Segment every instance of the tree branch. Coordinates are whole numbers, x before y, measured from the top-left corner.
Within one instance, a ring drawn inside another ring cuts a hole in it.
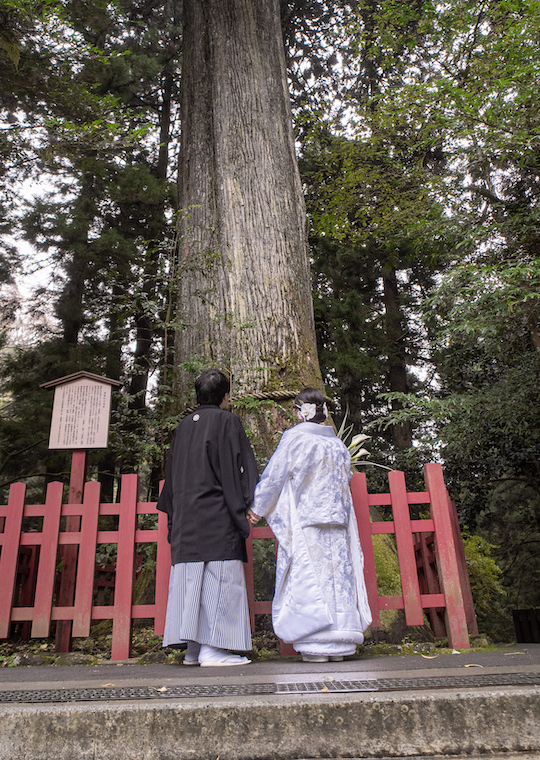
[[[504,205],[505,202],[494,193],[486,187],[475,185],[468,185],[464,187],[465,190],[470,191],[479,195],[495,203]]]

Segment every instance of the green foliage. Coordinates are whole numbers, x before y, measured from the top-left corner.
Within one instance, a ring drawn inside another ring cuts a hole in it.
[[[98,362],[93,347],[87,345],[73,346],[68,350],[60,340],[52,340],[33,347],[14,349],[5,349],[0,356],[0,377],[2,381],[3,397],[0,407],[0,486],[4,488],[17,479],[25,478],[29,486],[28,499],[40,502],[44,495],[43,484],[53,479],[68,480],[69,466],[69,452],[49,452],[48,444],[53,393],[39,387],[42,383],[85,369],[102,375],[106,350]]]
[[[426,3],[418,29],[421,36],[409,54],[399,85],[386,93],[379,106],[383,119],[402,123],[409,132],[412,151],[426,155],[428,168],[435,152],[444,160],[445,181],[454,196],[453,206],[461,221],[462,232],[461,251],[476,249],[481,242],[504,236],[511,246],[531,248],[537,235],[539,96],[534,81],[540,66],[537,46],[540,12],[536,3],[522,3],[515,0],[501,3],[496,0],[480,3],[473,0],[458,0],[446,4]],[[393,50],[408,43],[396,36]]]
[[[493,546],[480,536],[466,534],[463,538],[467,566],[479,629],[483,633],[487,634],[493,641],[508,641],[513,639],[514,632],[512,620],[507,608],[507,593],[501,582],[502,571],[492,556]]]
[[[375,463],[365,458],[370,456],[370,452],[363,447],[371,437],[362,433],[353,436],[353,424],[347,425],[348,415],[348,409],[343,417],[340,427],[337,432],[337,437],[340,438],[347,447],[351,457],[351,467],[366,466],[372,466],[379,467],[386,470],[391,469],[383,465]]]
[[[235,401],[234,404],[235,408],[241,409],[251,413],[258,413],[264,411],[269,411],[274,405],[274,401],[267,399],[259,399],[254,397],[246,396]]]
[[[388,388],[401,392],[415,388],[420,384],[408,367],[425,365],[425,331],[417,317],[422,300],[434,283],[436,273],[444,268],[447,257],[445,250],[454,234],[453,228],[443,224],[443,207],[408,152],[400,136],[377,122],[377,113],[367,106],[363,113],[369,126],[355,139],[333,135],[325,128],[314,130],[304,147],[300,163],[310,221],[310,241],[315,270],[314,303],[320,362],[329,393],[334,394],[342,415],[347,407],[355,427],[360,430],[388,409],[378,394]],[[410,432],[404,430],[399,445],[400,431],[393,429],[388,437],[401,449]]]
[[[485,615],[490,612],[494,603],[505,596],[505,592],[500,582],[501,571],[491,554],[493,546],[480,536],[474,535],[464,535],[463,540],[468,571],[477,615]]]
[[[392,409],[373,423],[392,428],[400,424],[415,425],[417,444],[410,460],[442,459],[448,484],[465,523],[495,546],[493,550],[511,606],[537,605],[539,596],[526,580],[538,572],[536,562],[540,508],[537,495],[540,444],[537,393],[540,353],[538,292],[539,210],[539,94],[535,82],[540,65],[537,42],[540,22],[540,7],[535,3],[460,0],[443,4],[431,2],[400,7],[392,0],[360,4],[348,22],[357,42],[360,86],[357,92],[356,124],[370,137],[375,123],[379,134],[392,135],[392,158],[405,156],[417,173],[420,186],[444,200],[445,212],[434,225],[414,203],[409,204],[410,221],[403,228],[451,236],[445,272],[429,295],[424,289],[422,314],[424,348],[434,369],[434,382],[411,393],[386,385],[378,399]],[[399,196],[399,185],[389,179],[390,198]]]
[[[396,549],[391,540],[386,535],[373,535],[373,544],[378,592],[380,596],[388,596],[401,595],[402,593],[399,565]]]
[[[276,551],[276,543],[275,539],[257,539],[253,541],[253,562],[255,593],[255,599],[263,601],[272,600],[274,595]]]
[[[0,181],[10,186],[9,201],[0,211],[0,233],[18,229],[37,252],[29,267],[52,266],[50,283],[43,280],[33,299],[34,339],[44,350],[21,349],[18,362],[6,355],[3,364],[4,389],[8,394],[2,417],[6,480],[49,471],[61,474],[65,468],[56,455],[33,448],[28,456],[15,456],[16,451],[27,451],[24,430],[29,428],[39,381],[33,390],[16,376],[24,364],[23,354],[36,357],[31,377],[34,382],[61,376],[80,368],[125,381],[126,394],[115,401],[110,452],[97,455],[95,461],[108,480],[107,493],[112,498],[116,456],[122,454],[124,471],[135,464],[157,485],[153,462],[163,460],[163,446],[155,432],[157,418],[148,389],[150,373],[162,363],[160,340],[165,326],[175,323],[168,307],[172,229],[170,219],[174,204],[174,187],[167,178],[175,174],[167,153],[171,141],[170,128],[176,107],[174,77],[178,64],[178,2],[165,4],[157,0],[150,3],[4,3],[19,50],[18,67],[8,66],[0,88],[0,102],[4,108],[7,140],[0,148],[4,163]],[[17,202],[18,182],[26,178],[45,180],[41,195],[24,204]],[[39,435],[47,438],[46,424],[39,424]]]

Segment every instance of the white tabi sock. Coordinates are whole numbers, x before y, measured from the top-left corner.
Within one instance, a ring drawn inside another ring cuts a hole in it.
[[[251,662],[248,658],[238,655],[233,654],[228,650],[212,647],[208,645],[201,645],[199,656],[199,661],[201,665],[219,664],[224,665],[248,664]]]

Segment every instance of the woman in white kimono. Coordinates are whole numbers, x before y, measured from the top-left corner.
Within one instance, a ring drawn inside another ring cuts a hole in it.
[[[349,451],[330,426],[320,425],[328,416],[324,395],[316,389],[306,387],[294,400],[301,423],[285,431],[256,488],[254,501],[248,518],[253,525],[263,516],[274,532],[279,544],[276,571],[276,583],[272,611],[274,631],[284,641],[292,644],[304,660],[313,662],[338,661],[355,652],[371,619],[363,574],[363,559],[349,485],[351,474],[351,461]]]

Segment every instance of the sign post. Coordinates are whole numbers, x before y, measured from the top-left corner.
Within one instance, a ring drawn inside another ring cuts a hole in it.
[[[68,449],[73,451],[69,487],[69,504],[82,504],[86,474],[86,459],[88,449],[107,449],[111,404],[112,388],[121,386],[120,382],[84,371],[41,384],[44,389],[55,388],[49,443],[49,449],[60,450]],[[57,606],[72,606],[74,602],[74,593],[77,567],[78,547],[74,545],[67,545],[59,547],[59,556],[62,562],[62,567],[57,602]],[[70,648],[72,624],[71,620],[57,621],[56,636],[56,652],[68,652]],[[66,519],[66,531],[80,531],[80,517],[69,515]]]

